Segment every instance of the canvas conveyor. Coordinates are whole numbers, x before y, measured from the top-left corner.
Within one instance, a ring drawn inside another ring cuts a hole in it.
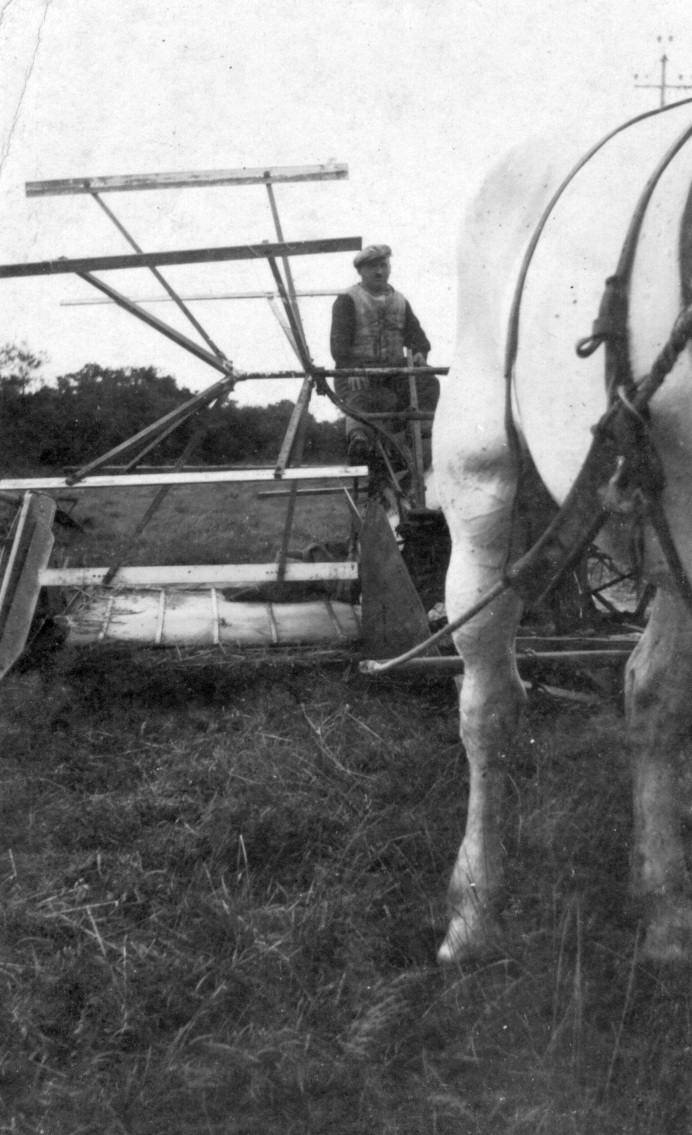
[[[201,393],[114,448],[61,477],[6,477],[0,481],[0,495],[16,499],[16,513],[0,548],[0,678],[18,660],[39,624],[49,616],[62,630],[67,647],[124,642],[145,646],[226,650],[238,648],[295,649],[338,647],[352,653],[362,646],[371,654],[393,653],[424,638],[429,628],[424,608],[405,567],[384,510],[372,500],[367,509],[368,466],[332,465],[312,468],[302,463],[308,407],[317,382],[334,373],[314,366],[309,352],[290,264],[292,256],[358,251],[361,238],[285,241],[273,189],[277,183],[344,179],[348,167],[334,163],[318,166],[87,178],[27,183],[27,196],[86,194],[105,212],[134,252],[124,255],[56,259],[0,266],[0,278],[74,273],[106,298],[93,301],[113,303],[213,368],[222,377]],[[282,486],[256,495],[286,495],[286,509],[282,540],[273,563],[131,566],[132,551],[167,494],[176,487],[234,482],[282,482]],[[250,184],[265,185],[277,239],[259,244],[145,253],[102,198],[106,193]],[[240,375],[163,273],[166,266],[244,260],[267,262],[275,288],[255,294],[267,299],[298,359],[299,370]],[[260,468],[191,466],[192,452],[205,432],[204,415],[212,416],[240,380],[278,378],[299,380],[300,389],[276,463]],[[76,567],[51,563],[56,502],[64,492],[149,486],[156,490],[143,515],[134,519],[132,533],[108,565]],[[293,523],[299,496],[331,492],[350,516],[351,540],[346,560],[304,561],[290,548]],[[144,300],[131,300],[94,273],[146,267],[167,294],[156,299],[174,303],[197,333],[194,340],[147,311]],[[426,510],[420,442],[420,415],[415,398],[415,369],[409,365],[412,399],[408,425],[413,468],[410,501],[420,513]],[[173,467],[144,466],[145,459],[162,440],[191,419],[198,427]],[[297,602],[282,602],[281,589],[295,585],[320,585],[325,594]],[[260,598],[242,601],[232,598],[240,587],[258,590]],[[446,373],[447,368],[426,368],[426,373]],[[400,489],[394,476],[391,491]]]

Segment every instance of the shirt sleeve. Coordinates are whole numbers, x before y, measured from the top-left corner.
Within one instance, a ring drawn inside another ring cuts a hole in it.
[[[426,356],[431,349],[431,345],[424,332],[408,301],[406,301],[405,315],[403,335],[405,347],[410,349],[414,355],[419,352]]]
[[[356,311],[354,302],[351,296],[343,294],[337,297],[332,307],[332,319],[330,339],[330,350],[337,368],[345,368],[352,364],[352,352],[356,329]]]

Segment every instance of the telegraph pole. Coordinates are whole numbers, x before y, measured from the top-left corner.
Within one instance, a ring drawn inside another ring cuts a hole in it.
[[[634,86],[638,88],[659,90],[660,96],[660,107],[666,106],[666,91],[687,91],[692,90],[692,84],[686,84],[681,82],[675,83],[671,83],[667,82],[666,72],[669,59],[664,48],[663,52],[660,58],[660,81],[657,83],[635,82]],[[657,39],[659,43],[663,45],[666,40],[668,44],[673,42],[673,36],[666,37],[658,36]],[[639,76],[636,72],[633,79],[637,80]],[[682,81],[683,75],[681,74],[677,77]]]

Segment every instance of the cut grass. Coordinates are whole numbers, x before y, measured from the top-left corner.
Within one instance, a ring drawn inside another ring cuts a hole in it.
[[[439,971],[432,962],[444,924],[444,887],[463,828],[467,778],[451,686],[394,681],[370,686],[349,671],[162,666],[144,652],[65,654],[46,672],[11,676],[1,692],[2,781],[0,978],[3,990],[0,1130],[22,1133],[295,1132],[451,1133],[676,1132],[688,1131],[691,1029],[689,975],[668,973],[634,959],[638,922],[625,893],[630,834],[629,786],[620,718],[613,714],[557,711],[538,702],[518,742],[506,804],[507,894],[502,951],[483,964]]]

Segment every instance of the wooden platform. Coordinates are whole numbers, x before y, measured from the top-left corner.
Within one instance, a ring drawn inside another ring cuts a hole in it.
[[[167,590],[149,591],[101,589],[84,594],[59,621],[67,632],[67,646],[84,646],[100,643],[119,642],[162,647],[244,646],[261,647],[280,647],[303,644],[350,645],[361,638],[360,610],[348,604],[327,599],[298,603],[237,602],[226,600],[216,588],[194,591]]]

